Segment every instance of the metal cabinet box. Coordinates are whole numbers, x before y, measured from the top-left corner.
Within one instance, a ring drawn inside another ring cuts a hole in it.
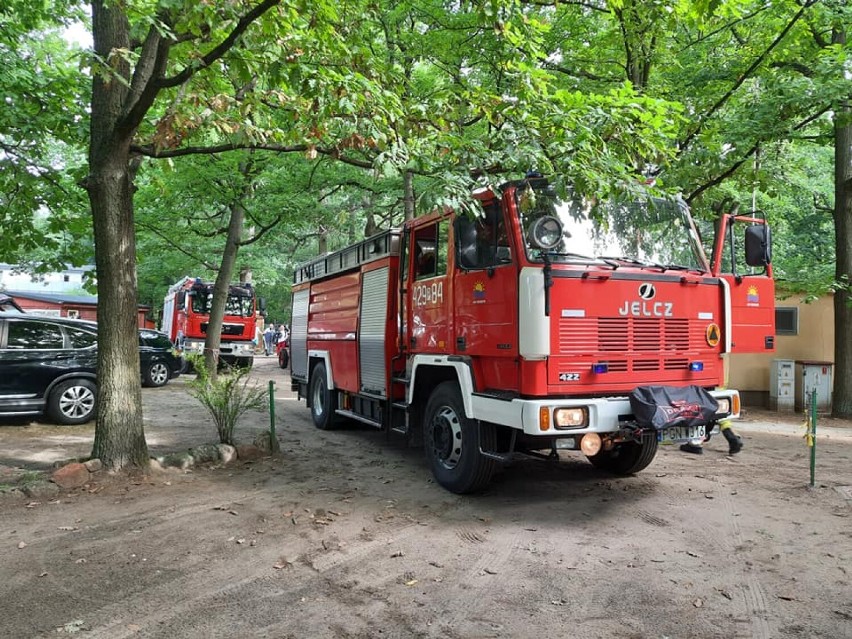
[[[810,410],[812,392],[816,389],[817,396],[816,403],[818,412],[830,412],[832,403],[833,363],[821,361],[796,361],[796,388],[795,392],[796,410]]]
[[[770,371],[769,410],[784,411],[793,411],[795,403],[795,360],[774,359]]]

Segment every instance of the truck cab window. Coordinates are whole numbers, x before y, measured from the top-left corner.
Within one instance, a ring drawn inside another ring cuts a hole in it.
[[[494,267],[500,264],[506,264],[511,262],[511,252],[499,202],[495,200],[483,205],[483,213],[482,217],[475,219],[464,217],[458,217],[455,224],[457,261],[462,268],[471,270]]]
[[[413,244],[415,279],[424,279],[446,274],[447,252],[446,224],[439,223],[415,230]]]

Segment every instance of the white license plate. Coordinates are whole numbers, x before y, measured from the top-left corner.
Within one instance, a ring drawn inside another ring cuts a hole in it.
[[[705,426],[684,427],[672,427],[659,431],[658,440],[662,443],[670,443],[681,442],[694,439],[704,438],[706,433]]]

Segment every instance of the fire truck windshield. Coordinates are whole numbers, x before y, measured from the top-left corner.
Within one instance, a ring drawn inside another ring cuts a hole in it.
[[[562,222],[564,229],[562,239],[557,246],[547,252],[550,261],[556,263],[598,263],[616,266],[626,265],[664,269],[705,270],[705,258],[686,204],[681,200],[655,198],[642,201],[612,201],[594,202],[586,198],[576,197],[569,200],[560,200],[551,188],[526,188],[518,191],[517,201],[528,257],[531,261],[544,261],[544,251],[531,242],[531,230],[534,222],[544,216],[554,216]]]
[[[244,317],[251,317],[254,313],[253,298],[239,295],[229,295],[226,305],[225,311],[225,315]],[[197,314],[201,314],[208,315],[212,307],[212,293],[200,291],[196,291],[192,298],[192,311]]]

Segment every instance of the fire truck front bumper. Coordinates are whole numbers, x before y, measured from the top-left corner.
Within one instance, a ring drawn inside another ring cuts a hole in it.
[[[518,399],[507,401],[479,395],[473,398],[473,407],[476,418],[522,430],[525,435],[547,437],[571,436],[588,433],[613,434],[636,428],[629,397],[545,399],[540,400]],[[739,418],[740,402],[739,393],[735,390],[716,390],[709,392],[719,403],[717,411],[705,432],[709,432],[716,423],[725,419]],[[685,431],[671,434],[673,440],[689,440],[694,433]]]

